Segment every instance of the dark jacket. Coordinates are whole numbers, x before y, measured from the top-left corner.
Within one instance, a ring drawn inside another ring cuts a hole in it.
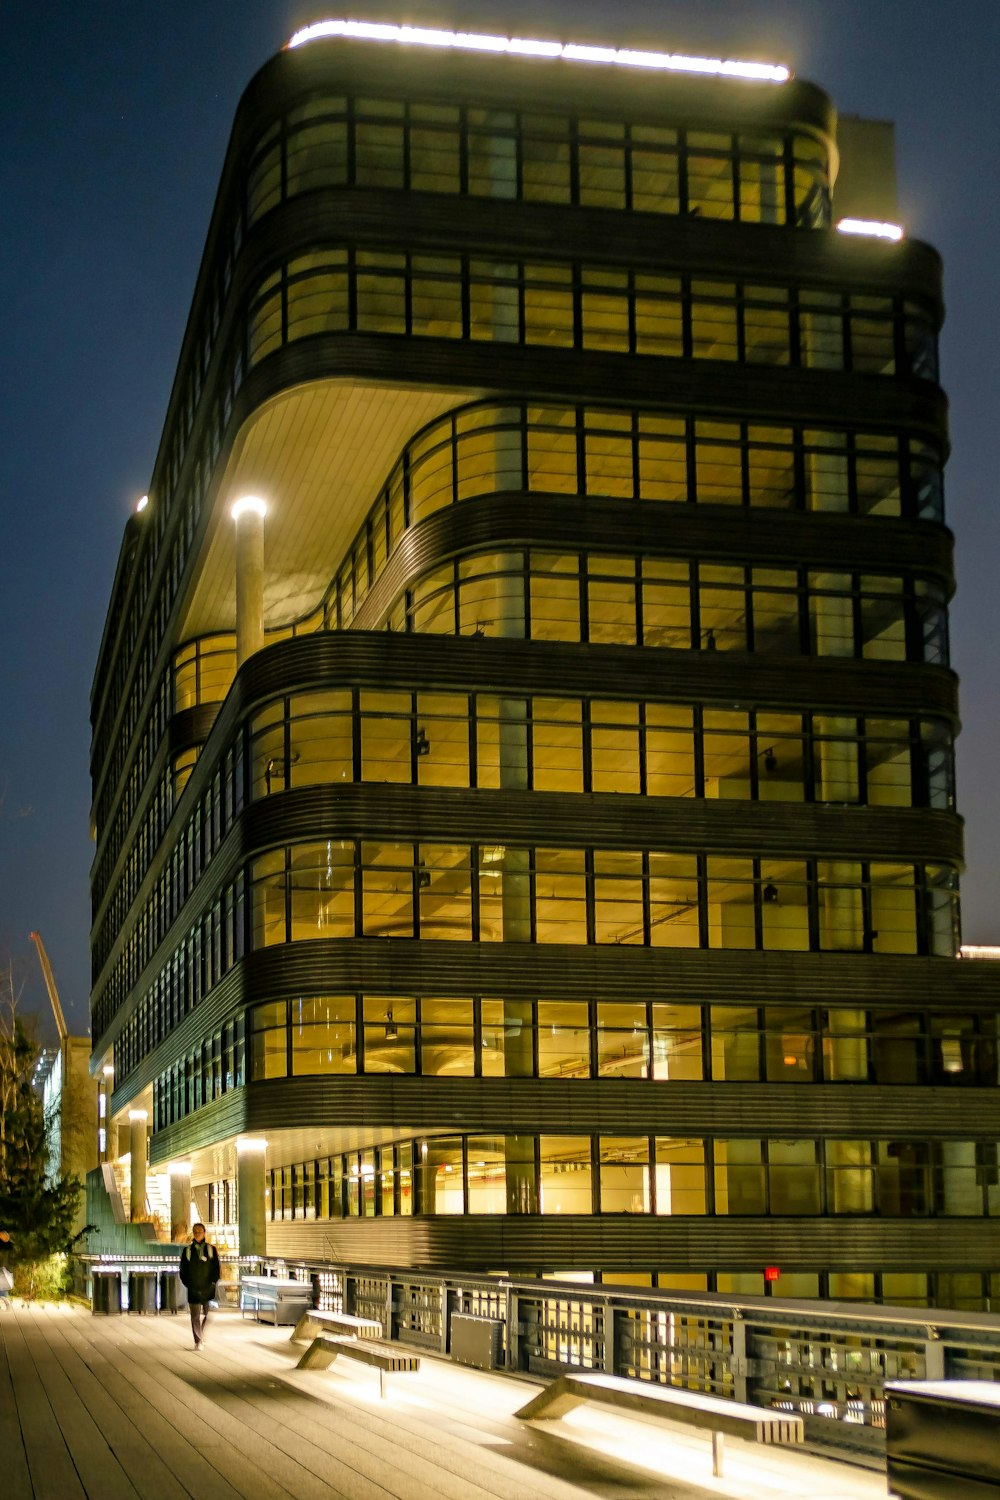
[[[185,1248],[180,1257],[179,1270],[180,1280],[187,1290],[189,1303],[204,1303],[215,1299],[217,1282],[222,1274],[217,1249],[206,1241],[199,1243],[193,1240]]]

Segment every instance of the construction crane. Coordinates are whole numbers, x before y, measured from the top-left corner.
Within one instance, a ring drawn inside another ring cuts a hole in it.
[[[36,948],[53,1012],[61,1047],[68,1037],[68,1031],[58,994],[50,962],[42,938],[38,932],[32,931],[29,936]]]

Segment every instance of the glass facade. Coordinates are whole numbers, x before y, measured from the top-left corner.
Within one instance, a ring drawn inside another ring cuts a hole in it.
[[[574,204],[623,212],[698,215],[713,219],[815,228],[829,221],[828,159],[825,144],[815,135],[799,132],[703,130],[572,116],[386,98],[328,95],[289,110],[254,143],[246,170],[246,213],[248,226],[283,202],[312,191],[342,187],[453,194],[529,203]]]
[[[628,1215],[751,1217],[879,1216],[884,1217],[996,1217],[1000,1212],[995,1143],[969,1140],[948,1143],[859,1139],[690,1139],[664,1136],[548,1135],[496,1137],[450,1136],[409,1140],[284,1169],[271,1177],[271,1220],[458,1214]],[[308,1180],[309,1190],[297,1197],[293,1185]]]
[[[469,1271],[488,1271],[478,1227],[494,1216],[538,1220],[537,1263],[511,1269],[743,1295],[763,1292],[762,1274],[719,1249],[714,1263],[676,1267],[670,1220],[739,1222],[783,1269],[783,1294],[983,1305],[996,1295],[983,1235],[998,1213],[998,992],[958,951],[961,842],[954,787],[955,690],[947,653],[952,541],[944,528],[945,411],[938,384],[939,268],[926,246],[853,243],[835,234],[833,114],[818,94],[713,84],[696,119],[671,81],[614,109],[566,65],[547,109],[466,97],[456,82],[347,78],[333,46],[327,68],[287,52],[261,73],[239,114],[145,512],[126,531],[93,694],[92,1025],[96,1066],[114,1065],[112,1111],[151,1109],[154,1158],[188,1159],[211,1216],[228,1224],[242,1212],[223,1163],[243,1128],[267,1140],[267,1246],[324,1258],[323,1222],[367,1220],[374,1255],[434,1256],[435,1222],[460,1218]],[[238,660],[227,506],[238,492],[268,494],[260,650]],[[947,1265],[937,1266],[898,1226],[955,1219]],[[578,1222],[573,1253],[545,1248],[565,1215]],[[816,1263],[816,1225],[837,1223],[837,1251]]]
[[[579,263],[504,261],[335,246],[292,260],[260,282],[249,299],[246,356],[250,368],[283,346],[314,335],[350,332],[612,352],[675,359],[691,359],[936,380],[938,371],[933,312],[913,300],[684,276],[667,276]]]

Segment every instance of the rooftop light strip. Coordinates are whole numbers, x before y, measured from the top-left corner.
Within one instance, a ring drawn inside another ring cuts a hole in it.
[[[340,37],[502,54],[532,56],[571,61],[610,64],[629,67],[736,78],[783,84],[791,77],[790,69],[783,65],[757,62],[625,49],[464,32],[456,32],[420,27],[337,19],[318,22],[296,32],[286,45],[290,49],[323,38]]]
[[[895,241],[901,240],[904,236],[903,227],[895,223],[854,218],[842,218],[836,225],[837,230],[842,233],[880,238]]]

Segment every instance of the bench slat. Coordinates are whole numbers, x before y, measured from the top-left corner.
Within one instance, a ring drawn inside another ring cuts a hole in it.
[[[341,1355],[376,1368],[385,1373],[413,1372],[420,1369],[420,1357],[404,1351],[388,1343],[356,1339],[348,1336],[332,1337],[327,1335],[318,1335],[298,1361],[296,1369],[326,1369]]]
[[[583,1402],[594,1401],[626,1411],[633,1411],[665,1420],[765,1443],[799,1444],[804,1438],[803,1420],[794,1414],[774,1412],[708,1395],[606,1375],[581,1373],[564,1375],[553,1382],[515,1414],[524,1420],[556,1420]]]
[[[302,1313],[290,1337],[292,1343],[307,1343],[320,1332],[337,1332],[356,1337],[369,1336],[374,1339],[381,1339],[383,1331],[382,1324],[374,1320],[347,1314],[308,1308]]]

